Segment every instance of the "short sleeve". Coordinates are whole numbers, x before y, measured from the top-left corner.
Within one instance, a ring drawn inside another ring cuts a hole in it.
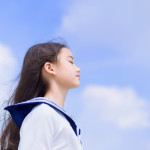
[[[56,119],[54,115],[55,115],[53,108],[52,108],[45,104],[40,104],[40,105],[33,109],[25,118],[20,129],[20,140],[18,148],[18,150],[51,150],[52,148],[53,141],[57,126],[56,125]]]

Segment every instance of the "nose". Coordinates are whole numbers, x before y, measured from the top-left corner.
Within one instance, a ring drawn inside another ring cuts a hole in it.
[[[80,68],[76,66],[77,68],[77,72],[79,73],[80,72]]]

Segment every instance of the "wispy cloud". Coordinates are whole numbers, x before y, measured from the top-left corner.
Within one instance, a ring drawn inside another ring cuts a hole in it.
[[[148,18],[150,13],[150,12],[147,6],[149,2],[145,0],[136,2],[135,4],[133,0],[121,1],[118,0],[112,1],[111,0],[107,1],[91,0],[87,1],[77,1],[69,5],[65,14],[62,18],[62,22],[57,34],[62,36],[71,41],[75,41],[74,46],[78,44],[86,47],[86,52],[88,49],[88,47],[93,47],[98,49],[97,52],[103,51],[102,47],[106,46],[109,47],[109,51],[111,51],[114,53],[118,53],[119,57],[114,59],[122,63],[127,62],[127,66],[131,61],[131,64],[142,65],[148,65],[150,54],[150,45],[149,41],[150,37],[150,22]],[[85,53],[84,49],[81,50]]]
[[[86,86],[81,92],[80,100],[83,106],[82,110],[79,116],[79,120],[82,133],[81,140],[83,141],[83,145],[85,149],[91,149],[95,150],[104,149],[106,150],[113,149],[119,150],[120,149],[124,150],[129,149],[136,149],[140,150],[141,149],[148,150],[149,146],[148,139],[150,128],[150,110],[149,112],[150,103],[145,99],[139,96],[136,92],[132,87],[106,86],[96,84]]]
[[[16,63],[17,65],[15,57],[12,53],[12,51],[10,47],[1,43],[0,44],[0,77],[1,75],[0,82],[0,103],[2,103],[4,98],[5,99],[8,98],[10,85],[10,81],[12,80],[12,75],[13,77],[16,67]]]
[[[5,111],[4,110],[6,99],[7,101],[12,92],[11,90],[13,90],[10,88],[13,88],[11,84],[11,81],[15,71],[17,62],[16,61],[15,57],[12,52],[12,49],[8,46],[4,44],[0,43],[0,115],[1,113],[0,118],[0,133],[1,131],[1,127],[3,123],[3,119],[4,115],[3,115]]]
[[[98,121],[107,122],[113,124],[122,129],[139,128],[150,128],[150,112],[148,108],[149,104],[145,99],[139,97],[133,89],[129,87],[125,88],[120,88],[115,86],[113,87],[102,86],[96,85],[91,85],[87,87],[86,87],[83,92],[83,97],[85,108],[85,113],[91,113],[97,114],[96,118],[94,118],[100,120]]]
[[[12,73],[13,70],[15,69],[16,61],[13,54],[12,55],[12,51],[10,47],[5,45],[1,43],[0,44],[0,69],[1,79],[0,79],[1,81],[5,81],[9,78]]]

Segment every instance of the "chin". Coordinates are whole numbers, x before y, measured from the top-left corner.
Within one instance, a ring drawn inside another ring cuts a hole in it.
[[[69,88],[71,89],[78,88],[80,86],[80,82],[79,84],[75,84],[71,87]]]
[[[74,88],[78,88],[80,86],[80,82],[79,84],[76,84]]]

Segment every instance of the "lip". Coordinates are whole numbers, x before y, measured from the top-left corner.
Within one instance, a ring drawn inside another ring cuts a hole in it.
[[[75,75],[78,77],[80,77],[80,75]]]

